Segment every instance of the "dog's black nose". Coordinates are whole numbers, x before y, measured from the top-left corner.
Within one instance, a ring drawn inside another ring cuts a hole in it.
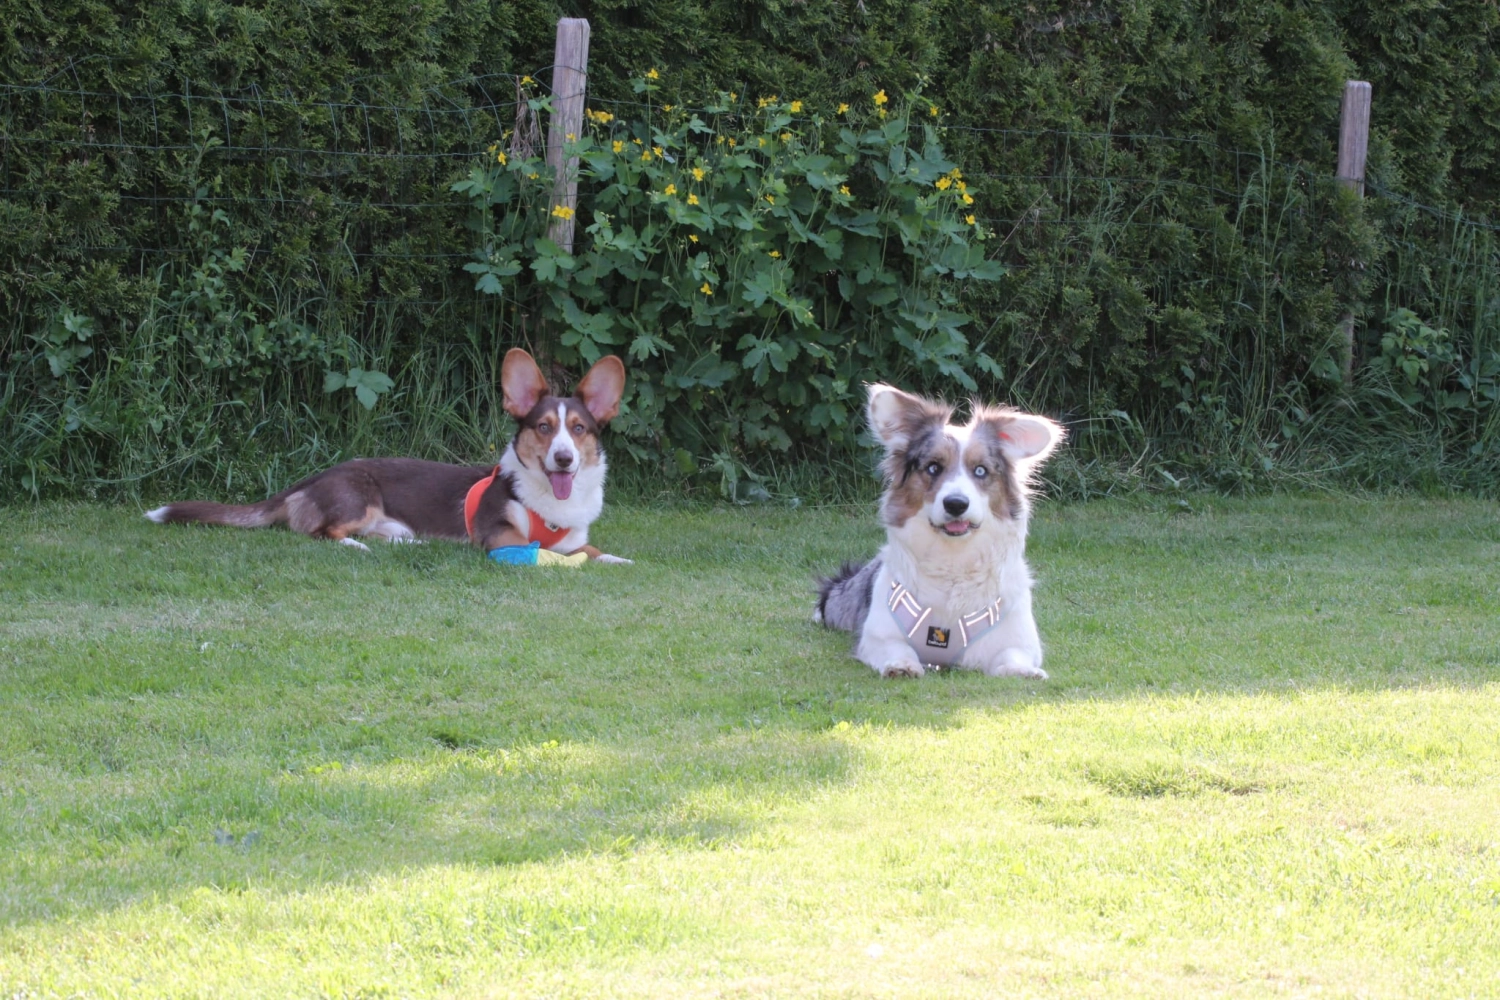
[[[570,467],[575,457],[570,453],[564,452],[556,455],[554,459],[556,465],[561,469],[566,469]]]
[[[950,515],[956,517],[964,513],[967,509],[969,505],[969,499],[960,495],[950,495],[943,500],[943,506],[946,512]]]

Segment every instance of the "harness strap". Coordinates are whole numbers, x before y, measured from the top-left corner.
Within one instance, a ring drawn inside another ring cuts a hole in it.
[[[464,510],[466,532],[472,543],[474,537],[474,521],[479,505],[484,494],[493,484],[502,471],[498,464],[489,476],[482,478],[470,487],[465,497]]]
[[[557,527],[548,523],[535,511],[527,508],[530,524],[529,536],[531,540],[540,542],[542,548],[551,549],[563,539],[571,529],[564,527]]]
[[[477,481],[468,491],[465,498],[464,509],[466,532],[471,542],[474,540],[474,520],[483,496],[501,474],[501,468],[497,465],[491,474]],[[544,520],[536,511],[526,508],[529,518],[529,536],[530,540],[539,542],[542,548],[551,549],[560,542],[569,532],[570,528],[553,526]]]
[[[894,619],[910,642],[918,644],[917,633],[923,625],[929,623],[933,607],[920,605],[910,590],[898,581],[892,579],[887,605]],[[1005,619],[1007,609],[1002,598],[980,610],[961,617],[957,624],[962,649],[975,642]],[[941,636],[941,646],[947,646],[947,626],[933,626],[932,630]]]

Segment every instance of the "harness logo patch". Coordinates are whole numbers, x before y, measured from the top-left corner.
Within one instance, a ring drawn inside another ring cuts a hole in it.
[[[926,645],[938,648],[947,648],[949,644],[951,629],[933,626],[928,629]]]

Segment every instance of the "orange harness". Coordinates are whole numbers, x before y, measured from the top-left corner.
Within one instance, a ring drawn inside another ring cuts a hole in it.
[[[501,474],[501,468],[497,465],[490,475],[479,480],[468,491],[465,498],[464,511],[466,530],[471,542],[474,538],[474,520],[482,497]],[[529,517],[529,540],[540,542],[541,546],[550,550],[564,538],[571,529],[550,525],[535,511],[525,508]]]

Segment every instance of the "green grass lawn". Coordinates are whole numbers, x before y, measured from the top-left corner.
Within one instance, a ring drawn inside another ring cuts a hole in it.
[[[637,564],[575,571],[501,568],[458,546],[378,547],[371,555],[281,532],[151,526],[133,509],[70,505],[0,510],[0,997],[476,997],[1500,996],[1500,518],[1493,503],[1281,498],[1241,501],[1192,498],[1190,510],[1167,500],[1040,508],[1030,545],[1050,681],[1026,682],[962,674],[883,682],[848,656],[849,638],[810,624],[811,574],[877,546],[871,510],[611,509],[594,537]]]

